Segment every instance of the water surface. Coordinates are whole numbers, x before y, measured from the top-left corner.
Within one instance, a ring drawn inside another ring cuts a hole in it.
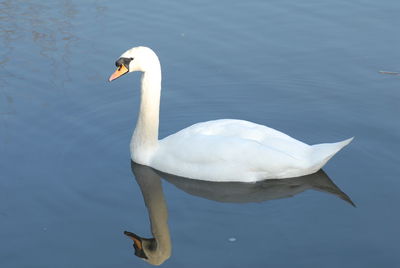
[[[380,74],[380,70],[399,71],[398,1],[288,1],[150,1],[44,1],[0,0],[0,69],[0,266],[8,267],[150,267],[134,255],[130,239],[122,234],[125,229],[150,238],[148,213],[139,187],[131,172],[128,145],[137,115],[139,75],[126,76],[110,84],[105,81],[114,70],[114,61],[128,48],[139,45],[151,46],[159,55],[164,74],[160,123],[160,138],[196,122],[221,118],[235,118],[248,120],[278,129],[309,144],[341,140],[355,135],[355,140],[326,165],[325,171],[333,182],[356,203],[357,209],[334,196],[314,191],[306,191],[293,197],[265,202],[223,203],[191,195],[167,181],[162,180],[163,192],[168,209],[173,254],[162,266],[171,267],[395,267],[400,265],[398,238],[399,173],[400,127],[397,120],[400,110],[399,77]]]

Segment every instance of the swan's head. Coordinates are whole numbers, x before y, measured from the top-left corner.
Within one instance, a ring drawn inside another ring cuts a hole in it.
[[[123,53],[115,63],[117,70],[110,76],[109,80],[110,82],[123,75],[127,73],[137,71],[146,72],[154,70],[160,70],[160,64],[157,56],[154,51],[147,47],[135,47],[130,49]]]
[[[159,246],[154,238],[149,239],[141,237],[131,232],[125,231],[124,234],[132,239],[134,242],[133,246],[135,250],[135,255],[140,258],[153,265],[160,265],[171,256],[171,252],[170,248],[163,249]]]

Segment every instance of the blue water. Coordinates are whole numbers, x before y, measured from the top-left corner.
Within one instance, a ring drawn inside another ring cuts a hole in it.
[[[309,190],[289,198],[253,203],[223,203],[188,194],[169,181],[162,180],[163,192],[168,209],[172,254],[163,267],[399,267],[400,263],[398,240],[400,221],[397,207],[400,202],[399,159],[400,144],[399,105],[400,76],[382,74],[378,71],[400,72],[399,53],[400,36],[398,32],[400,2],[392,0],[262,1],[105,1],[101,0],[71,1],[44,1],[0,0],[0,267],[151,267],[133,255],[132,240],[123,235],[124,229],[151,238],[149,217],[140,189],[132,173],[128,145],[137,116],[139,96],[139,75],[129,75],[108,84],[107,79],[114,70],[114,62],[125,49],[139,45],[149,46],[159,54],[163,71],[163,86],[160,122],[160,138],[194,123],[219,118],[235,118],[248,120],[278,129],[309,144],[341,140],[355,135],[355,140],[323,168],[332,181],[356,203],[356,208],[333,195]]]

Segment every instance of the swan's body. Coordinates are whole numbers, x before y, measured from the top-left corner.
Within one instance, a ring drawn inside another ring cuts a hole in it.
[[[205,122],[193,125],[163,139],[158,141],[159,111],[161,87],[161,70],[158,58],[151,49],[144,47],[136,47],[125,52],[115,64],[120,68],[110,77],[110,81],[128,72],[143,71],[141,86],[141,102],[137,125],[133,134],[130,147],[132,160],[137,163],[149,166],[164,172],[188,178],[215,181],[239,181],[252,182],[265,179],[273,179],[301,176],[316,172],[335,154],[353,139],[349,139],[341,142],[313,145],[308,145],[272,128],[246,121],[240,120],[225,119]]]
[[[316,172],[338,151],[351,141],[349,140],[332,144],[323,144],[310,146],[274,129],[243,120],[222,119],[195,124],[163,139],[159,143],[156,152],[148,165],[162,171],[167,170],[178,163],[180,164],[174,168],[173,174],[205,180],[222,181],[255,181],[265,179],[275,179],[302,176]]]

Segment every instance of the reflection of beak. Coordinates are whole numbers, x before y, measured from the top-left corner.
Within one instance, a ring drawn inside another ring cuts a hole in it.
[[[110,76],[109,81],[110,83],[113,79],[114,80],[119,77],[127,73],[128,71],[128,70],[124,65],[120,65],[122,66],[119,66],[117,70]]]
[[[132,239],[137,247],[138,247],[138,249],[142,250],[142,242],[140,237],[133,233],[126,231],[125,230],[124,234]]]
[[[124,234],[132,239],[134,242],[135,255],[141,258],[147,259],[147,257],[143,249],[142,238],[133,233],[126,231],[124,231]]]

